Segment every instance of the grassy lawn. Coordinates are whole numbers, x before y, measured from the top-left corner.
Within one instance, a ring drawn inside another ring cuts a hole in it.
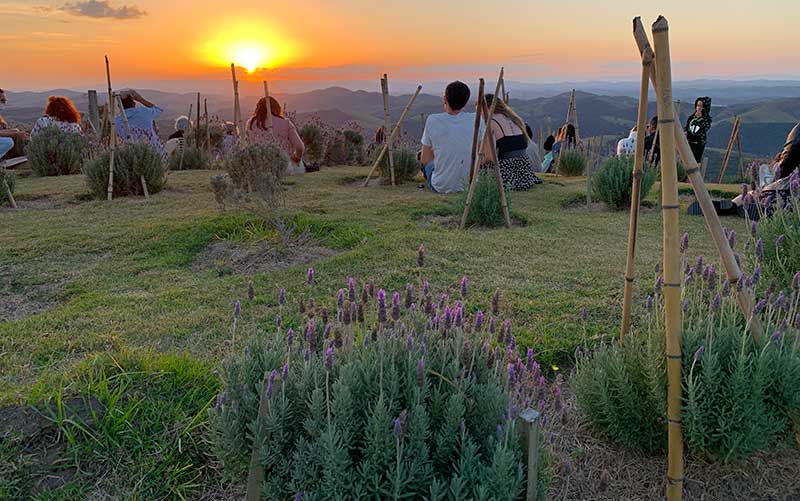
[[[17,318],[0,324],[0,404],[39,403],[62,393],[90,393],[110,405],[99,431],[76,441],[65,453],[77,471],[60,491],[69,499],[113,485],[132,496],[148,499],[205,493],[208,447],[202,437],[205,409],[217,391],[216,370],[228,349],[234,301],[243,300],[243,319],[271,329],[281,286],[295,298],[306,289],[305,263],[248,277],[223,270],[192,271],[194,259],[217,239],[247,242],[269,237],[272,232],[250,216],[219,212],[208,184],[211,171],[172,172],[167,189],[147,200],[87,201],[83,176],[19,179],[16,198],[23,204],[40,204],[38,210],[0,211],[0,303],[7,302],[0,310]],[[502,291],[501,316],[510,319],[520,345],[533,347],[542,359],[565,365],[585,333],[578,314],[586,306],[590,335],[614,335],[618,330],[629,214],[562,204],[584,192],[587,180],[545,177],[545,184],[512,196],[512,210],[528,225],[511,229],[453,229],[428,216],[445,212],[452,197],[418,191],[415,184],[361,188],[351,183],[367,169],[342,167],[290,179],[283,215],[337,253],[313,263],[317,279],[312,294],[320,306],[334,307],[336,290],[346,286],[348,276],[401,292],[407,282],[417,280],[416,253],[420,243],[427,249],[424,275],[438,294],[467,275],[471,281],[467,310],[486,309],[496,287]],[[661,254],[661,218],[657,208],[645,208],[641,217],[637,262],[640,301],[652,286],[653,269]],[[715,254],[702,218],[681,215],[681,228],[689,232],[693,254]],[[0,453],[0,478],[21,477],[24,468]],[[722,223],[745,232],[742,219],[725,218]],[[245,301],[250,280],[256,293],[254,302]],[[0,494],[13,491],[0,480]],[[190,453],[170,454],[185,446]]]

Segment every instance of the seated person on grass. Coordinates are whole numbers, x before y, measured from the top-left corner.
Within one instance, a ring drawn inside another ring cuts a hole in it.
[[[15,140],[22,141],[27,140],[28,134],[15,128],[10,128],[1,115],[0,117],[0,161],[9,152],[12,150],[15,144]],[[4,91],[0,88],[0,106],[5,105],[7,101]]]
[[[462,111],[470,99],[470,87],[459,81],[454,81],[446,87],[444,95],[444,113],[432,114],[428,116],[422,137],[422,149],[420,157],[423,174],[431,191],[438,193],[449,193],[462,191],[469,178],[471,169],[472,141],[475,117],[475,113]]]

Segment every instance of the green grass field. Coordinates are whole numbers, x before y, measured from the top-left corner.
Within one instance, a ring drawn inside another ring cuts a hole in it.
[[[509,230],[476,228],[460,231],[432,216],[447,213],[452,198],[416,190],[416,184],[362,188],[351,183],[367,169],[342,167],[290,179],[281,215],[337,254],[318,261],[247,277],[223,268],[197,272],[191,268],[197,256],[218,239],[250,244],[275,234],[252,216],[219,212],[208,184],[212,171],[173,172],[166,190],[149,199],[121,199],[110,202],[88,201],[83,176],[19,179],[16,197],[25,210],[0,210],[0,313],[17,319],[0,323],[0,406],[56,402],[57,395],[93,395],[109,409],[91,431],[63,422],[59,429],[74,434],[57,469],[72,468],[65,484],[49,494],[37,494],[42,499],[73,498],[117,488],[126,497],[145,499],[196,496],[219,484],[203,432],[207,406],[217,392],[217,368],[228,350],[234,301],[242,300],[243,322],[271,329],[281,286],[295,297],[306,291],[306,266],[314,266],[317,279],[312,294],[319,305],[333,307],[336,293],[352,275],[361,283],[371,279],[388,290],[403,290],[407,282],[417,280],[416,253],[420,243],[427,249],[424,275],[438,294],[467,275],[471,282],[467,310],[486,309],[496,287],[502,291],[501,316],[511,320],[520,345],[534,347],[540,358],[558,366],[568,365],[572,353],[585,334],[578,313],[586,306],[589,335],[613,335],[618,331],[629,214],[574,203],[585,190],[586,178],[545,177],[545,183],[526,193],[513,193],[512,211],[528,225]],[[641,215],[636,265],[639,277],[637,304],[652,287],[653,270],[661,255],[661,218],[655,205],[657,185]],[[0,499],[19,492],[41,492],[29,473],[33,467],[9,445],[0,447]],[[702,219],[683,214],[679,225],[690,234],[692,254],[714,254]],[[744,232],[742,219],[725,218],[723,224]],[[253,303],[245,300],[250,279],[256,292]]]

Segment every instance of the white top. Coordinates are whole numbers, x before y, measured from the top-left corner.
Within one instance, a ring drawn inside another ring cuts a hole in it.
[[[469,179],[473,130],[474,129],[475,113],[467,112],[462,112],[455,115],[451,115],[447,113],[431,114],[427,118],[421,141],[423,145],[430,147],[434,150],[434,170],[431,181],[432,188],[439,193],[449,193],[462,191]],[[483,133],[482,123],[479,133],[479,141]]]
[[[629,137],[621,140],[617,144],[617,156],[629,156],[635,154],[635,150],[637,134],[636,130],[632,129],[630,132]]]
[[[80,134],[82,133],[82,129],[78,123],[67,122],[58,120],[46,115],[38,118],[31,132],[31,137],[35,137],[44,129],[51,126],[55,126],[65,133]]]

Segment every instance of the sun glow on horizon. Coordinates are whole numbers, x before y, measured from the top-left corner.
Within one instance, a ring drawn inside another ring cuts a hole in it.
[[[296,57],[297,50],[294,44],[275,30],[263,25],[252,22],[232,22],[222,27],[216,37],[206,42],[201,52],[201,58],[206,62],[210,62],[215,65],[226,66],[233,62],[237,67],[244,68],[249,75],[259,70],[275,69],[286,64]]]

